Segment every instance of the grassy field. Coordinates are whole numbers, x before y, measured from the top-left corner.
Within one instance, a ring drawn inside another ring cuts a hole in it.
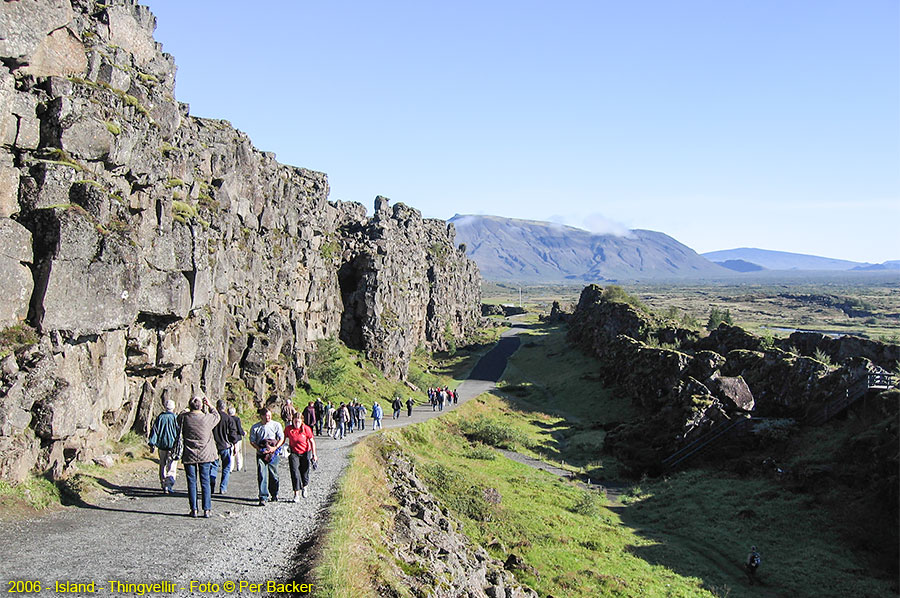
[[[592,375],[592,361],[566,345],[562,329],[540,325],[523,334],[523,345],[512,358],[498,392],[473,399],[457,410],[427,423],[373,436],[357,448],[350,471],[340,491],[324,555],[316,574],[323,580],[319,596],[409,595],[390,572],[403,568],[383,545],[392,522],[385,508],[393,504],[384,484],[383,452],[398,449],[411,458],[428,487],[459,520],[465,533],[501,561],[514,552],[529,567],[515,574],[542,596],[650,596],[791,597],[896,596],[892,584],[869,554],[846,540],[846,529],[816,497],[790,489],[776,479],[740,477],[716,470],[695,470],[630,485],[618,503],[502,456],[495,447],[507,448],[557,463],[575,473],[589,473],[596,481],[629,484],[616,479],[616,463],[600,456],[604,426],[634,416],[631,405],[604,389]],[[757,584],[751,586],[741,566],[751,543],[759,546],[764,558]],[[805,460],[825,459],[843,443],[812,436],[799,441],[809,447],[820,446],[817,457],[807,450]],[[502,498],[498,505],[484,499],[484,490],[494,489]],[[360,533],[345,532],[351,526]]]
[[[472,442],[471,436],[485,416],[503,420],[502,414],[484,412],[496,399],[476,400],[437,420],[372,437],[355,450],[353,465],[342,486],[320,570],[322,596],[375,596],[375,588],[392,587],[392,568],[401,567],[384,545],[383,538],[392,524],[385,506],[393,503],[383,482],[382,450],[400,450],[415,461],[419,475],[462,524],[462,531],[501,561],[514,552],[532,569],[515,573],[542,596],[592,597],[597,596],[793,596],[798,597],[893,596],[889,581],[868,576],[868,563],[843,542],[826,514],[805,496],[788,492],[772,481],[741,479],[709,471],[691,471],[633,487],[620,505],[607,505],[602,497],[551,475],[504,458],[488,446]],[[765,560],[753,587],[740,566],[751,543],[759,546]],[[507,446],[527,446],[541,436],[541,430],[482,436]],[[494,489],[502,498],[498,505],[483,499],[485,489]],[[402,588],[393,588],[401,596],[407,595]],[[363,562],[366,576],[358,575]]]

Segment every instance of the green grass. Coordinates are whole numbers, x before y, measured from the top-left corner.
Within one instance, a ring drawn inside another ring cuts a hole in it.
[[[378,442],[398,448],[416,463],[418,474],[439,499],[460,521],[463,532],[499,559],[505,560],[509,553],[516,553],[532,569],[515,572],[520,580],[537,590],[541,596],[673,596],[692,597],[713,595],[703,589],[701,580],[680,575],[663,566],[649,563],[631,553],[630,548],[656,544],[619,524],[618,516],[607,508],[600,494],[587,492],[556,477],[501,457],[473,462],[471,442],[460,432],[469,417],[478,418],[476,403],[470,402],[454,412],[422,424],[384,433]],[[382,530],[370,530],[367,542],[374,546],[381,541]],[[490,488],[501,496],[499,504],[486,500],[483,493]],[[370,583],[378,587],[384,581],[376,575]],[[368,492],[372,492],[373,482],[381,478],[369,477]],[[341,496],[337,508],[348,508],[340,504],[347,497]]]
[[[20,483],[0,480],[0,505],[4,506],[4,511],[12,505],[26,505],[35,510],[44,510],[60,503],[60,492],[56,485],[44,477],[31,477]]]
[[[733,597],[759,595],[742,581],[739,565],[752,544],[758,546],[764,562],[758,574],[761,584],[779,595],[800,597],[887,596],[891,594],[889,581],[867,576],[869,563],[841,538],[837,523],[807,495],[791,492],[770,480],[737,478],[714,472],[696,470],[679,474],[669,479],[643,483],[639,496],[625,512],[624,522],[641,535],[658,543],[634,551],[646,561],[664,566],[683,575],[702,578],[709,587],[730,587]]]
[[[799,598],[829,596],[890,596],[890,582],[868,576],[869,564],[842,541],[830,517],[805,495],[795,494],[767,479],[743,479],[712,471],[697,470],[634,486],[622,497],[623,508],[610,509],[601,494],[580,489],[570,483],[502,457],[481,458],[488,446],[472,442],[465,433],[470,422],[484,419],[487,405],[500,405],[500,398],[481,397],[439,418],[369,438],[356,450],[366,454],[365,471],[354,462],[343,487],[335,509],[347,517],[332,521],[331,552],[324,553],[322,569],[330,571],[324,596],[373,595],[345,588],[348,583],[372,588],[390,585],[392,566],[403,568],[383,547],[383,537],[392,524],[383,507],[393,502],[387,493],[382,466],[375,466],[384,450],[399,450],[415,463],[419,477],[461,523],[461,530],[501,561],[514,552],[532,569],[515,572],[518,578],[545,596],[726,596],[735,597],[790,595]],[[751,543],[759,546],[764,558],[757,586],[749,586],[741,565]],[[334,555],[346,555],[346,571],[363,571],[370,577],[364,581],[339,574]],[[501,497],[499,504],[485,499],[486,490]],[[350,521],[359,523],[358,533],[348,531]],[[405,588],[394,588],[398,595],[407,595]]]
[[[511,448],[606,482],[616,480],[617,463],[601,453],[605,426],[630,419],[636,414],[629,402],[604,389],[592,374],[594,361],[567,347],[562,329],[539,325],[523,336],[523,345],[511,360],[499,392],[482,395],[439,418],[369,438],[359,448],[377,463],[385,451],[400,450],[416,464],[419,477],[460,522],[461,530],[501,561],[514,552],[528,567],[514,574],[544,596],[719,596],[723,597],[790,596],[797,598],[893,595],[890,581],[870,572],[886,569],[873,550],[846,539],[852,535],[832,501],[834,492],[820,496],[802,492],[774,478],[733,476],[727,472],[696,470],[626,487],[617,503],[609,504],[603,496],[505,458],[494,447]],[[352,517],[336,525],[339,536],[328,536],[338,554],[351,555],[341,576],[327,553],[322,566],[331,570],[328,595],[372,596],[359,588],[379,588],[378,595],[409,596],[409,588],[397,587],[396,571],[410,572],[383,547],[392,520],[383,518],[388,504],[383,470],[369,464],[358,490],[340,496],[335,510],[354,508],[366,531],[360,534],[347,533]],[[834,461],[852,440],[879,430],[863,420],[840,435],[829,425],[789,437],[792,457],[784,462],[792,470],[813,470]],[[741,565],[751,544],[758,545],[763,556],[758,585],[750,586]],[[781,422],[774,422],[768,436],[779,437]],[[485,496],[501,496],[499,504]]]

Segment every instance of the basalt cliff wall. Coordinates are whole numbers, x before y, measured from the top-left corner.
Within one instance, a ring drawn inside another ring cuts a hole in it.
[[[175,63],[152,38],[156,20],[147,8],[128,0],[15,0],[0,2],[0,342],[0,478],[20,479],[33,470],[62,475],[73,462],[92,458],[109,441],[133,429],[143,434],[167,397],[181,406],[198,391],[217,398],[245,386],[259,403],[288,393],[304,378],[316,340],[335,335],[368,355],[390,376],[404,378],[415,347],[442,349],[472,333],[479,317],[480,296],[478,268],[455,246],[453,225],[423,218],[417,210],[379,198],[372,218],[360,204],[331,202],[326,174],[280,164],[225,121],[196,118],[174,98]]]

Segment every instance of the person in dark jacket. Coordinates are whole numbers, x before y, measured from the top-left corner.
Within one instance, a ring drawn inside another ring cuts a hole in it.
[[[412,398],[410,397],[406,400],[407,414],[408,417],[412,415],[414,403]]]
[[[316,418],[315,427],[315,431],[316,435],[322,435],[322,432],[325,421],[326,411],[326,407],[321,398],[317,398],[314,405],[315,412]]]
[[[154,422],[148,441],[151,448],[157,448],[159,457],[159,479],[161,488],[165,494],[172,494],[176,480],[177,468],[177,460],[173,459],[173,450],[175,446],[179,430],[175,413],[175,402],[168,398],[165,403],[165,411],[158,416]]]
[[[315,406],[313,402],[309,402],[307,407],[303,409],[302,416],[303,422],[312,429],[314,429],[316,425],[317,419],[317,415]]]
[[[233,419],[228,415],[225,401],[221,399],[217,401],[216,407],[220,418],[212,432],[219,458],[213,462],[210,469],[210,482],[212,491],[216,492],[216,479],[221,469],[221,479],[218,492],[222,494],[226,494],[230,475],[233,447],[239,438],[237,430]]]
[[[187,483],[191,517],[197,517],[197,485],[199,481],[202,494],[203,516],[209,519],[211,506],[210,466],[218,458],[212,432],[220,418],[219,412],[213,410],[207,398],[193,397],[189,403],[189,411],[180,414],[177,419],[183,442],[183,451],[182,462],[184,466]]]

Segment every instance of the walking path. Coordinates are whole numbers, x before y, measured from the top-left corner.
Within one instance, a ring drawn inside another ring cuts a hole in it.
[[[269,595],[266,582],[284,583],[290,580],[293,567],[313,540],[318,527],[327,519],[327,510],[354,444],[372,432],[370,417],[365,431],[355,432],[344,440],[316,437],[320,468],[312,473],[308,497],[297,503],[279,501],[259,508],[254,459],[251,448],[246,454],[244,471],[232,473],[227,495],[213,495],[211,520],[187,518],[188,507],[183,470],[179,470],[175,496],[161,494],[154,469],[136,473],[131,484],[107,488],[109,492],[95,501],[36,518],[0,524],[0,579],[5,589],[14,580],[40,581],[43,595],[53,595],[56,583],[95,583],[94,590],[99,595],[135,595],[146,593],[185,596],[230,593],[228,582],[234,583],[239,594]],[[518,348],[520,327],[505,332],[495,347],[480,359],[467,379],[458,386],[459,404],[494,388],[510,356]],[[422,422],[441,414],[424,405],[415,407],[411,417],[382,420],[386,429]],[[283,458],[279,467],[281,499],[292,497],[287,460]],[[124,588],[110,581],[132,584],[174,583],[170,592]],[[241,581],[264,584],[260,588],[238,587]]]
[[[597,480],[584,477],[542,460],[510,450],[500,449],[501,453],[508,458],[533,468],[548,472],[566,480],[576,480],[576,485],[581,488],[587,490],[605,492],[611,507],[621,507],[620,500],[623,493],[627,490],[627,486],[602,480]]]

